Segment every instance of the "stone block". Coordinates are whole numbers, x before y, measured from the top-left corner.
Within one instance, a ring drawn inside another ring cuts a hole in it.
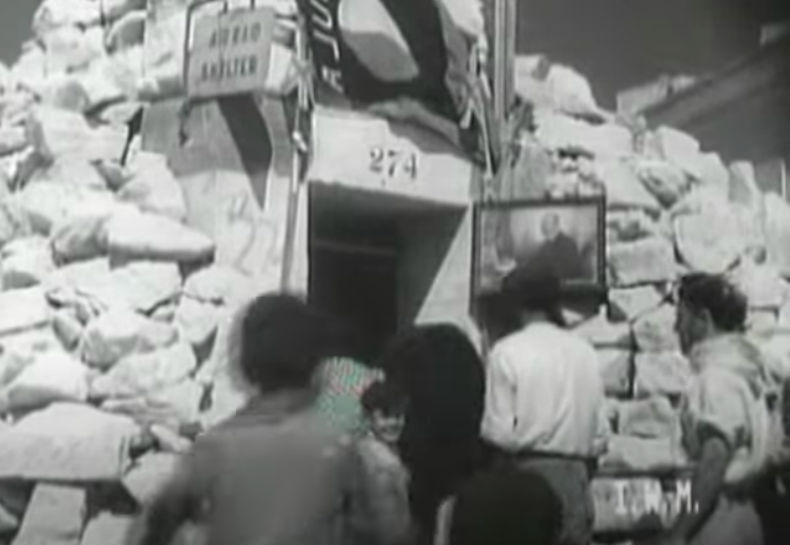
[[[56,402],[83,402],[87,400],[88,394],[88,369],[80,362],[66,352],[50,351],[39,355],[33,363],[27,367],[5,388],[1,390],[7,400],[8,410],[12,412],[19,412],[40,409]]]
[[[0,252],[0,272],[2,279],[0,286],[5,290],[21,289],[34,287],[42,283],[49,274],[55,270],[55,263],[49,241],[43,237],[27,237],[15,240],[3,246]]]
[[[58,338],[65,348],[70,351],[76,348],[84,332],[84,328],[77,316],[76,310],[67,308],[56,310],[53,316],[53,328]]]
[[[632,387],[631,383],[633,374],[633,354],[630,350],[616,349],[605,349],[601,350],[597,350],[598,359],[602,378],[606,395],[610,396],[623,397],[630,395]]]
[[[790,277],[790,205],[778,195],[771,193],[765,193],[765,234],[768,263],[772,265],[785,277]]]
[[[673,438],[651,439],[616,435],[609,438],[609,450],[600,461],[601,470],[617,470],[637,472],[645,472],[662,471],[687,468],[688,460],[679,443]]]
[[[51,328],[47,326],[41,328],[33,329],[0,337],[0,386],[4,386],[10,382],[28,366],[32,364],[39,355],[49,351],[62,349]]]
[[[99,191],[106,190],[107,186],[106,182],[94,165],[87,161],[80,159],[75,159],[68,157],[59,157],[52,163],[45,168],[37,170],[31,177],[30,183],[60,184],[65,185],[78,186],[87,189],[91,189]]]
[[[202,261],[211,258],[215,249],[213,241],[202,233],[169,218],[148,213],[131,212],[115,214],[106,224],[106,239],[111,255],[121,258],[142,259],[182,262]]]
[[[610,309],[612,316],[615,320],[633,322],[645,314],[658,308],[664,299],[664,297],[660,291],[653,286],[641,286],[638,287],[622,289],[614,289],[609,291],[609,299]]]
[[[584,322],[573,330],[574,332],[588,341],[596,348],[619,348],[629,350],[634,347],[633,339],[630,325],[626,323],[613,323],[607,318],[605,314],[599,314],[594,317]]]
[[[39,86],[34,89],[41,98],[41,104],[46,106],[73,112],[78,113],[84,113],[90,109],[90,100],[81,80],[74,76],[69,74],[64,73],[49,77]]]
[[[151,453],[137,460],[123,479],[123,486],[140,505],[148,505],[165,484],[174,476],[182,457],[174,454]]]
[[[106,310],[113,309],[123,309],[149,312],[163,303],[176,299],[181,289],[181,277],[177,265],[173,263],[146,261],[136,261],[110,269],[108,265],[100,260],[93,262],[85,262],[86,277],[75,278],[74,274],[80,269],[71,269],[66,275],[60,275],[54,280],[56,287],[65,287],[90,298]]]
[[[81,539],[80,545],[123,545],[129,542],[127,539],[135,519],[130,516],[120,516],[107,513],[102,513],[88,521]]]
[[[0,337],[9,334],[37,328],[48,325],[51,320],[51,313],[44,288],[36,287],[0,292]]]
[[[25,237],[32,234],[32,228],[24,209],[20,204],[18,200],[7,197],[0,196],[0,247],[15,239]]]
[[[32,28],[36,36],[40,38],[56,29],[71,25],[90,26],[97,24],[101,21],[101,5],[90,0],[46,0],[39,5],[34,15]]]
[[[736,287],[740,289],[748,299],[749,307],[756,309],[766,309],[777,310],[782,307],[790,294],[790,287],[775,268],[769,265],[759,265],[745,259],[730,275],[730,279]]]
[[[678,273],[678,269],[675,261],[674,250],[671,242],[663,237],[654,236],[633,242],[611,244],[608,252],[609,268],[615,287],[629,287],[644,284],[669,282],[675,279]]]
[[[607,207],[612,208],[636,208],[656,212],[661,209],[661,205],[655,196],[648,191],[640,180],[633,164],[625,160],[617,159],[613,160],[601,160],[595,162],[595,178],[600,181],[605,188],[606,193]]]
[[[514,86],[516,94],[529,103],[538,107],[554,109],[569,115],[588,116],[598,116],[602,113],[596,102],[590,85],[586,78],[571,68],[557,64],[552,64],[543,55],[520,55],[515,58],[514,66],[515,76]]]
[[[735,264],[748,246],[732,217],[728,212],[730,208],[721,208],[716,210],[709,209],[702,213],[694,214],[684,214],[675,218],[674,222],[675,240],[679,255],[691,271],[702,272],[713,274],[722,274]]]
[[[179,337],[195,347],[205,346],[216,334],[223,312],[221,308],[214,304],[207,302],[202,302],[185,295],[180,299],[175,315],[175,324],[179,332]]]
[[[689,189],[690,183],[688,175],[680,168],[666,161],[645,159],[639,162],[636,167],[637,175],[642,183],[655,197],[662,206],[671,207],[685,195]]]
[[[127,415],[135,420],[140,425],[146,427],[158,425],[177,431],[183,424],[192,424],[199,421],[199,411],[204,392],[202,385],[188,379],[158,391],[126,399],[108,399],[102,405],[102,409],[114,413]]]
[[[635,322],[633,328],[634,336],[638,349],[643,352],[661,352],[679,350],[679,339],[675,330],[676,316],[676,310],[674,306],[666,304],[644,315]]]
[[[72,219],[87,216],[92,217],[107,214],[117,209],[118,205],[112,193],[68,184],[49,184],[37,183],[27,185],[20,193],[19,202],[26,215],[28,221],[35,231],[44,235],[49,235],[54,226],[62,224]]]
[[[128,542],[128,537],[135,520],[134,517],[128,516],[114,515],[110,513],[101,513],[89,520],[82,535],[82,539],[79,545],[123,545]]]
[[[678,439],[679,429],[679,415],[667,398],[656,396],[640,400],[623,401],[619,404],[618,411],[618,432],[625,436],[660,439],[673,438]]]
[[[535,110],[536,137],[546,148],[555,151],[565,151],[573,153],[579,153],[598,158],[622,158],[631,156],[634,151],[634,139],[630,131],[625,127],[613,124],[594,125],[548,110],[539,110]]]
[[[144,9],[130,12],[125,15],[114,23],[106,39],[106,45],[108,50],[112,52],[123,50],[143,43],[147,13]]]
[[[38,106],[33,109],[28,122],[28,137],[40,155],[54,160],[61,157],[68,157],[74,160],[80,159],[90,161],[105,159],[116,160],[120,159],[126,146],[126,130],[107,126],[91,127],[80,114],[44,106]]]
[[[3,447],[0,451],[0,480],[7,479],[78,483],[103,482],[118,482],[129,467],[129,447],[132,441],[140,432],[139,428],[132,420],[122,416],[107,414],[85,405],[58,403],[20,419],[13,427],[0,431],[0,437]]]
[[[103,314],[88,325],[82,338],[80,348],[83,360],[93,366],[106,369],[111,367],[123,358],[135,354],[143,354],[167,347],[175,343],[178,336],[176,329],[170,325],[151,320],[134,311],[123,309],[113,309]]]
[[[87,494],[85,489],[76,487],[47,484],[38,484],[35,489],[28,509],[19,532],[12,545],[79,545],[85,519],[87,515]]]
[[[219,265],[213,265],[198,271],[187,278],[184,287],[184,295],[199,301],[225,306],[233,309],[237,309],[249,302],[261,292],[253,279],[232,268]]]
[[[688,361],[678,353],[672,352],[652,353],[637,354],[635,365],[634,395],[638,398],[644,398],[654,396],[680,396],[686,391],[691,377],[691,371]]]
[[[149,394],[177,384],[186,379],[197,368],[197,362],[195,354],[190,345],[183,343],[178,343],[173,346],[145,354],[136,354],[128,356],[120,361],[105,374],[96,378],[91,385],[92,396],[102,399],[111,398],[126,398]]]
[[[187,214],[186,200],[182,187],[169,168],[166,157],[157,154],[146,152],[140,152],[132,157],[128,165],[129,170],[133,177],[118,191],[118,197],[122,200],[136,204],[141,210],[165,216],[178,221],[185,221]]]
[[[738,162],[730,165],[729,192],[729,198],[732,203],[750,208],[763,206],[763,195],[757,182],[754,166],[748,162]]]
[[[15,153],[23,150],[28,145],[26,132],[24,127],[8,127],[4,126],[0,128],[0,157]]]
[[[701,153],[699,142],[694,138],[686,133],[669,127],[663,126],[658,129],[651,135],[650,142],[650,147],[653,154],[693,175],[695,172],[698,159]]]

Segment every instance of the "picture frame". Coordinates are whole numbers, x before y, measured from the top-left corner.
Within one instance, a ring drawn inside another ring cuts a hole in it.
[[[606,204],[603,196],[581,198],[524,200],[475,204],[474,211],[474,229],[472,287],[474,299],[497,293],[505,276],[518,267],[528,267],[537,270],[549,270],[558,276],[563,294],[571,294],[605,300],[606,288]]]

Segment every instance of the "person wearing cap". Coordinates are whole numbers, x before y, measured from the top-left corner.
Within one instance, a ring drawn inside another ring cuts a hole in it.
[[[520,328],[493,345],[488,359],[485,407],[481,428],[482,436],[519,468],[539,474],[550,483],[564,506],[560,545],[587,545],[591,542],[594,513],[590,488],[591,473],[597,458],[605,451],[608,428],[604,406],[604,388],[595,351],[589,343],[566,330],[560,306],[560,286],[557,277],[541,270],[521,268],[508,275],[503,284],[503,297],[516,305]]]

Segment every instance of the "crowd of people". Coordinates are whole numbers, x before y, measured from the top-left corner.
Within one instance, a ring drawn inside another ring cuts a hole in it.
[[[239,367],[259,393],[233,417],[199,437],[177,473],[142,515],[129,540],[135,545],[169,545],[184,524],[197,524],[207,545],[591,545],[595,513],[589,486],[599,458],[606,451],[609,427],[604,406],[604,391],[594,348],[566,328],[561,309],[562,295],[557,278],[514,271],[502,288],[514,311],[515,327],[494,344],[484,362],[463,331],[449,324],[415,327],[397,337],[375,362],[354,361],[326,316],[294,296],[279,294],[263,295],[250,304],[239,321]],[[681,409],[684,441],[696,465],[692,486],[699,510],[682,514],[670,529],[656,538],[660,544],[763,545],[767,538],[755,505],[765,479],[777,433],[773,427],[778,401],[776,384],[760,354],[745,337],[746,298],[720,277],[693,274],[679,282],[677,329],[695,374]]]

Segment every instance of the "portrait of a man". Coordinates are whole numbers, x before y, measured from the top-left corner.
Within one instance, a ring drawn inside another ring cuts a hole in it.
[[[478,208],[476,226],[476,291],[481,292],[496,291],[502,279],[515,268],[547,272],[555,276],[566,286],[600,288],[605,283],[604,254],[604,203],[599,199],[567,201],[528,201],[486,205]]]
[[[556,212],[550,211],[543,216],[540,224],[543,241],[534,255],[528,257],[529,263],[524,263],[524,258],[516,260],[519,267],[528,265],[542,271],[550,271],[561,280],[579,280],[585,277],[585,267],[580,250],[575,240],[564,231],[560,216]]]

